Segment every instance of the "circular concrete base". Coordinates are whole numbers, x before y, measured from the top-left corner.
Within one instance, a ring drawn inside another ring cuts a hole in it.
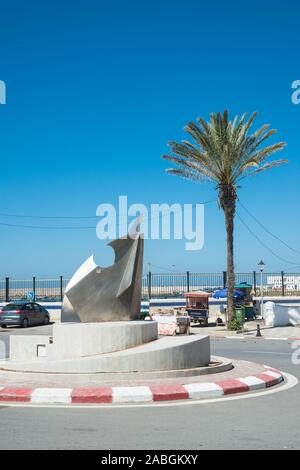
[[[229,359],[218,356],[219,357],[212,357],[210,363],[206,366],[193,368],[157,371],[131,372],[107,373],[100,372],[75,374],[71,373],[56,373],[48,372],[46,376],[51,381],[59,377],[62,381],[65,376],[68,381],[72,380],[80,382],[86,380],[89,382],[91,380],[100,383],[108,383],[108,381],[129,383],[134,381],[158,379],[158,380],[171,379],[202,376],[226,372],[232,370],[234,366],[231,360]],[[9,368],[10,361],[2,362],[0,360],[0,376],[5,373],[10,374],[16,378],[24,376],[30,377],[37,382],[45,377],[45,373],[43,372],[22,371]]]
[[[207,367],[210,363],[210,341],[209,336],[193,335],[166,336],[157,338],[157,322],[133,321],[131,322],[118,322],[90,324],[59,324],[53,326],[53,337],[41,336],[11,336],[9,361],[0,364],[0,368],[13,371],[61,374],[112,374],[147,373],[177,371]]]

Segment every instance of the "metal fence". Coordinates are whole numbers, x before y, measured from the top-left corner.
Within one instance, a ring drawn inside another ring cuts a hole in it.
[[[0,280],[0,301],[23,300],[28,299],[28,294],[32,292],[33,297],[38,301],[61,301],[63,297],[65,288],[70,279],[60,276],[57,278],[46,278],[48,279],[34,277],[30,279],[14,279],[6,277],[4,280]]]
[[[178,274],[165,274],[149,273],[143,280],[143,295],[150,297],[169,297],[181,295],[187,291],[204,290],[208,292],[212,292],[218,289],[226,288],[227,282],[226,270],[220,273],[195,273],[187,271],[186,273]],[[236,285],[243,282],[251,285],[254,295],[259,295],[262,289],[264,296],[300,296],[300,273],[285,273],[282,271],[278,273],[258,273],[254,271],[252,272],[235,274],[235,281]]]
[[[143,298],[159,297],[159,298],[180,296],[187,291],[200,290],[211,292],[218,289],[226,287],[226,272],[214,273],[196,273],[188,271],[184,273],[154,273],[150,272],[142,278],[142,294]],[[34,298],[38,301],[61,301],[63,297],[65,289],[69,279],[59,275],[57,278],[42,278],[34,277],[30,279],[14,279],[7,277],[0,280],[0,301],[6,301],[28,299],[28,293],[32,291]],[[236,273],[236,284],[242,282],[246,282],[252,286],[254,294],[259,294],[262,286],[264,295],[273,296],[295,296],[300,295],[300,273],[285,273],[282,271],[278,273],[265,273],[261,274],[256,272],[246,273]]]

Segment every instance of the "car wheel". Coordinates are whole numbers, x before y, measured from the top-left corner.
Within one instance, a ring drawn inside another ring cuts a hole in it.
[[[27,328],[29,326],[29,322],[27,318],[23,319],[22,323],[21,327],[22,325],[22,328]]]
[[[47,315],[44,320],[44,324],[47,325],[49,324],[49,318]]]
[[[5,324],[1,325],[1,328],[6,328],[7,325],[3,325]]]

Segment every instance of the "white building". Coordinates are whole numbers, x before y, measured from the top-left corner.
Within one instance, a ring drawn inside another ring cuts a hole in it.
[[[290,291],[296,290],[300,290],[300,276],[298,275],[285,275],[284,278],[284,286],[286,290],[292,290]],[[282,285],[282,281],[281,276],[268,276],[267,278],[267,282],[269,286],[273,289],[281,289]]]

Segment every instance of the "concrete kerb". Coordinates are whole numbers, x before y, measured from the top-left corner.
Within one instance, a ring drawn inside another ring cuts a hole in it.
[[[61,388],[26,388],[6,387],[0,388],[0,402],[5,402],[10,403],[17,402],[52,405],[59,404],[69,405],[78,404],[91,404],[104,403],[108,404],[145,403],[153,403],[165,401],[186,400],[197,400],[220,397],[262,390],[278,385],[284,381],[284,377],[282,373],[277,370],[264,365],[266,371],[236,379],[223,380],[214,382],[190,383],[179,385],[143,385],[137,386],[103,387]]]

